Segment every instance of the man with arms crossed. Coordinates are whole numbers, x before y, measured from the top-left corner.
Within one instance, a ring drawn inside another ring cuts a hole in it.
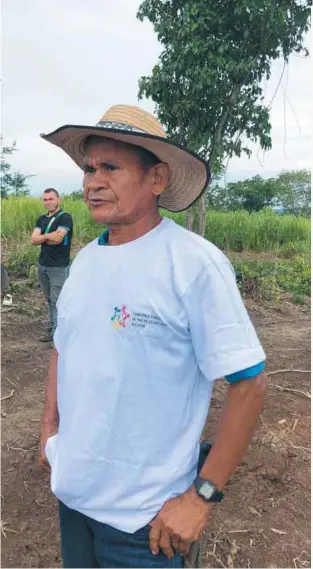
[[[42,292],[47,301],[48,307],[48,329],[46,334],[39,340],[43,342],[52,342],[57,322],[57,309],[56,304],[62,288],[68,275],[73,224],[71,215],[65,212],[61,208],[61,199],[56,189],[48,188],[43,193],[43,204],[48,213],[39,217],[32,235],[31,241],[33,245],[41,245],[41,250],[38,268],[38,276]]]
[[[211,515],[215,502],[221,501],[225,485],[244,455],[253,434],[263,402],[266,380],[263,372],[265,356],[238,292],[233,270],[227,258],[212,244],[160,215],[159,206],[174,212],[184,210],[196,200],[209,182],[209,169],[203,160],[186,149],[167,140],[162,127],[153,116],[136,107],[117,106],[110,109],[95,127],[65,126],[43,137],[67,152],[84,171],[84,198],[96,223],[105,224],[107,229],[77,255],[59,299],[55,346],[49,369],[41,431],[41,466],[51,470],[51,488],[59,499],[62,555],[65,567],[180,567],[191,545],[199,539]],[[199,442],[205,424],[214,380],[225,376],[229,384],[227,399],[215,443],[197,477]]]

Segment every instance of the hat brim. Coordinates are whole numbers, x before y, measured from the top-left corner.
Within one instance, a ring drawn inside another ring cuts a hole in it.
[[[81,169],[83,167],[84,153],[84,140],[89,136],[94,135],[135,145],[146,149],[155,154],[160,161],[168,164],[170,172],[169,183],[161,195],[159,202],[159,206],[172,212],[184,211],[198,199],[204,191],[209,183],[211,175],[209,166],[207,162],[191,151],[178,144],[174,143],[167,139],[146,133],[123,131],[119,129],[73,125],[65,125],[49,134],[41,134],[42,138],[64,150]]]

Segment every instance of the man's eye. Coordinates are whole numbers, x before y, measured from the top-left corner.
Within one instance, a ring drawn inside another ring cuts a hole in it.
[[[117,166],[113,165],[115,164],[109,163],[103,163],[102,166],[105,169],[110,171],[114,171],[117,170]]]
[[[92,173],[96,170],[93,167],[86,164],[83,167],[83,171],[86,173]]]
[[[92,166],[87,165],[89,164],[84,164],[84,165],[83,169],[85,173],[92,174],[95,170],[96,169]]]

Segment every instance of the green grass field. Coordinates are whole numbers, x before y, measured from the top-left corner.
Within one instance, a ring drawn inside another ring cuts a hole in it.
[[[303,295],[309,295],[310,265],[309,261],[310,245],[310,219],[292,216],[279,216],[270,211],[249,214],[247,211],[226,212],[208,211],[205,237],[229,255],[237,271],[248,279],[258,283],[258,290],[264,288],[269,295],[282,291],[289,291],[300,302]],[[33,274],[38,257],[38,249],[30,244],[30,236],[37,219],[44,211],[40,200],[35,198],[10,198],[2,201],[2,221],[1,228],[2,246],[8,267],[19,275]],[[104,228],[93,223],[85,202],[64,197],[62,208],[73,216],[74,226],[74,251],[99,235]],[[184,225],[184,213],[173,214],[163,211],[162,215],[173,218],[179,224]],[[254,254],[254,258],[245,258],[249,252]]]
[[[271,252],[284,256],[308,252],[310,247],[310,219],[292,216],[279,216],[269,211],[249,214],[245,211],[231,212],[227,213],[212,211],[207,214],[206,238],[224,250],[250,250],[258,252]],[[6,239],[21,242],[28,240],[35,225],[36,220],[43,212],[42,204],[38,198],[11,198],[2,201],[2,219],[1,236]],[[83,201],[66,198],[63,201],[63,209],[72,214],[74,222],[75,237],[82,241],[88,241],[94,238],[102,231],[100,227],[93,223],[88,210]],[[179,224],[184,225],[184,213],[173,214],[162,212],[167,216],[172,218]]]

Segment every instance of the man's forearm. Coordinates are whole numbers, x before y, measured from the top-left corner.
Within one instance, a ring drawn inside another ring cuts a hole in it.
[[[47,235],[35,235],[33,236],[31,241],[33,245],[41,245],[45,243],[47,241],[48,237]]]
[[[57,371],[58,353],[54,347],[50,362],[47,381],[46,386],[44,406],[44,411],[43,415],[42,422],[46,424],[53,424],[58,425],[59,421],[59,416],[57,406]]]
[[[226,404],[221,419],[215,443],[200,472],[200,477],[211,480],[221,491],[237,467],[246,451],[255,430],[258,418],[263,406],[264,396],[266,388],[266,375],[263,373],[253,379],[245,380],[229,386]]]

